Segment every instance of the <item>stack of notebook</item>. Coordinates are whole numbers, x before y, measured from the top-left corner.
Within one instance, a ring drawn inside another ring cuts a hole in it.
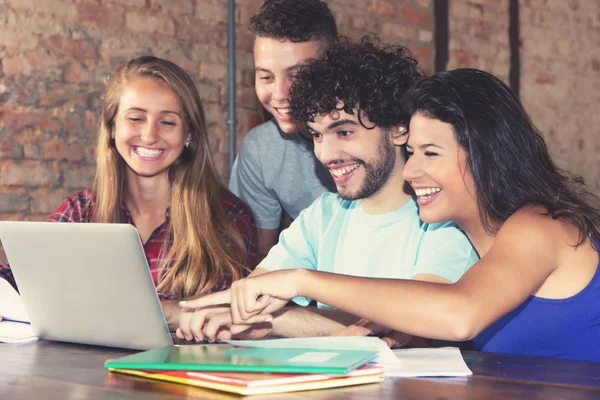
[[[168,346],[139,353],[106,362],[105,367],[113,372],[139,376],[151,379],[174,382],[245,395],[276,393],[347,386],[378,382],[383,381],[383,369],[378,365],[366,365],[377,356],[377,352],[368,350],[334,350],[279,348],[273,349],[235,347],[231,345],[187,345],[185,346]]]

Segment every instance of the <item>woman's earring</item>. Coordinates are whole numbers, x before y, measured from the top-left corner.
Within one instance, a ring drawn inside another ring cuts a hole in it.
[[[185,142],[184,146],[187,148],[189,148],[191,141],[189,137],[188,137]]]

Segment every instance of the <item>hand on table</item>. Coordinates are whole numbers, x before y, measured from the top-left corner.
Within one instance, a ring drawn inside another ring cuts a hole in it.
[[[364,318],[353,324],[334,332],[331,336],[364,336],[375,335],[380,337],[390,348],[401,347],[406,345],[411,341],[412,336],[404,333],[398,332],[384,326],[372,322]]]
[[[184,309],[181,314],[180,325],[176,332],[177,336],[189,340],[201,341],[206,339],[212,342],[234,339],[260,339],[270,334],[272,330],[272,324],[268,322],[253,324],[232,324],[231,315],[229,307],[218,307],[212,308]]]

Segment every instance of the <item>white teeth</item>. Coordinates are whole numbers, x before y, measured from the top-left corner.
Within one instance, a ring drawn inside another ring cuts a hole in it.
[[[276,108],[277,111],[281,114],[285,115],[289,115],[291,111],[292,110],[288,107],[289,108]]]
[[[353,164],[355,165],[334,169],[330,169],[331,173],[336,177],[342,177],[342,176],[351,172],[357,168],[358,168],[359,164]]]
[[[156,157],[162,154],[163,150],[161,149],[152,149],[141,147],[134,147],[134,150],[136,154],[142,157]]]
[[[441,188],[437,187],[430,187],[428,188],[424,188],[416,189],[414,190],[416,195],[419,197],[425,197],[437,192],[441,191]]]

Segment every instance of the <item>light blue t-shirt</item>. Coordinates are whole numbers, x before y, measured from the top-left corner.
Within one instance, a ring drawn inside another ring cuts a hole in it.
[[[426,224],[420,220],[416,201],[412,199],[400,208],[389,213],[376,215],[366,214],[359,201],[344,200],[334,193],[326,193],[321,196],[296,219],[280,236],[278,244],[274,246],[258,267],[270,270],[304,268],[347,275],[380,278],[411,279],[418,274],[431,274],[456,282],[479,258],[465,234],[453,223]],[[297,298],[293,300],[301,305],[307,305],[309,301],[304,298]]]

